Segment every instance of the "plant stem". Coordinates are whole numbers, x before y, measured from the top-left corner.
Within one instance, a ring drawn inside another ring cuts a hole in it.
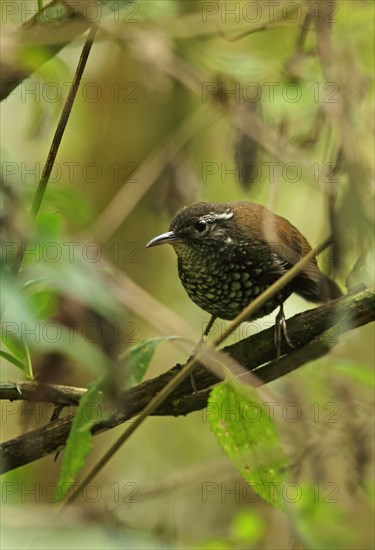
[[[38,187],[35,193],[31,208],[31,215],[34,220],[36,218],[43,200],[50,176],[52,170],[54,165],[59,148],[74,102],[86,63],[98,28],[97,25],[93,25],[91,28],[83,48],[81,54],[69,93],[67,98],[56,129]],[[15,260],[12,269],[13,276],[17,274],[20,268],[25,253],[27,242],[22,242],[18,248]]]
[[[31,209],[31,215],[35,218],[39,211],[46,189],[48,182],[57,154],[76,96],[78,89],[93,43],[98,27],[94,24],[90,29],[90,31],[83,48],[81,54],[73,80],[72,84],[53,138],[41,179],[35,194]]]

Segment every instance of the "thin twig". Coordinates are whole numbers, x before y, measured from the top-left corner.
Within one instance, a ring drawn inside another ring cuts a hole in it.
[[[78,405],[80,398],[88,391],[84,388],[35,382],[36,381],[22,381],[20,382],[0,382],[0,399],[13,401],[18,400],[25,400],[29,402],[48,403],[67,406]]]
[[[31,208],[31,216],[35,219],[38,213],[45,194],[48,183],[56,158],[71,112],[79,86],[98,27],[97,25],[93,25],[91,28],[81,53],[72,84],[57,126],[38,187],[35,193]],[[22,242],[18,248],[17,254],[12,268],[13,274],[17,274],[22,263],[26,248],[26,243]]]
[[[60,144],[67,125],[76,96],[83,73],[98,29],[98,25],[93,25],[90,29],[89,33],[82,50],[74,77],[62,112],[53,138],[41,179],[34,197],[31,209],[31,216],[36,217],[38,213],[44,196],[51,172],[53,168]]]

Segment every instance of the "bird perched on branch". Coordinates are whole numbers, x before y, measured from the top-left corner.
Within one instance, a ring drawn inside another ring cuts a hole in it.
[[[146,246],[151,247],[163,244],[171,244],[178,257],[178,273],[184,287],[191,299],[204,310],[211,314],[210,327],[216,317],[230,320],[237,316],[246,306],[279,278],[312,249],[301,232],[287,220],[273,213],[257,203],[245,202],[219,203],[199,202],[183,208],[172,220],[169,231],[152,239]],[[310,302],[323,302],[340,297],[342,294],[337,284],[321,272],[314,258],[296,277],[255,312],[251,319],[263,317],[279,306],[280,310],[276,320],[275,341],[279,354],[280,350],[281,330],[289,345],[293,347],[287,335],[283,303],[294,291]]]

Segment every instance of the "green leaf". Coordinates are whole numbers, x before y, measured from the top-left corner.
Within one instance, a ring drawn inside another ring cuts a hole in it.
[[[24,363],[23,363],[13,355],[10,354],[2,350],[0,350],[0,356],[7,360],[7,361],[11,363],[21,370],[21,371],[26,372],[27,367],[26,367]]]
[[[144,340],[127,349],[120,357],[120,365],[124,365],[124,384],[122,389],[125,390],[130,388],[141,382],[145,374],[156,349],[158,345],[174,338],[175,337],[157,337]]]
[[[1,328],[0,334],[1,340],[5,347],[12,353],[2,352],[3,357],[5,358],[21,370],[28,379],[33,379],[33,373],[30,353],[24,332],[26,325],[23,323],[3,322]]]
[[[101,391],[103,384],[104,377],[101,377],[89,385],[87,392],[81,399],[77,410],[67,442],[65,450],[56,491],[56,500],[60,501],[64,496],[74,481],[77,474],[84,465],[86,459],[92,448],[92,436],[91,429],[94,424],[109,417],[109,413],[105,412],[103,408],[104,397]]]
[[[6,337],[2,331],[1,338],[3,343],[12,353],[10,354],[4,351],[0,351],[0,355],[2,356],[18,368],[23,372],[27,379],[32,380],[33,378],[33,372],[31,358],[28,345],[26,341],[22,341],[15,337],[7,335]]]
[[[26,341],[24,344],[25,349],[26,363],[26,369],[25,374],[28,379],[32,380],[34,377],[33,373],[32,362],[29,347]]]
[[[213,389],[210,395],[207,409],[207,413],[211,428],[224,451],[240,471],[243,477],[260,496],[271,504],[279,508],[282,508],[282,472],[288,464],[288,460],[278,440],[275,426],[263,404],[253,388],[232,381],[223,383]]]
[[[37,320],[47,319],[51,317],[56,313],[57,309],[57,300],[56,293],[52,291],[48,290],[37,292],[29,297],[30,306]]]
[[[24,342],[18,337],[6,333],[3,327],[1,334],[1,339],[3,344],[5,345],[15,358],[17,358],[22,364],[26,359],[26,355]]]
[[[104,410],[104,394],[103,389],[106,383],[106,377],[102,376],[90,385],[85,395],[81,398],[78,409],[71,428],[65,451],[56,493],[56,500],[61,500],[69,489],[79,471],[84,465],[85,459],[92,449],[92,438],[91,429],[94,424],[109,417],[110,412]],[[121,359],[125,366],[127,374],[124,390],[140,382],[151,360],[157,346],[161,343],[169,340],[174,337],[159,337],[145,340],[126,350]]]

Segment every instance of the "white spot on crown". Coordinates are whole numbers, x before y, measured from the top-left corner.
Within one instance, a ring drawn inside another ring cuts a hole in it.
[[[225,212],[221,213],[214,212],[210,212],[209,216],[206,217],[209,218],[210,221],[227,220],[232,218],[233,216],[233,212],[229,209],[228,208]]]

